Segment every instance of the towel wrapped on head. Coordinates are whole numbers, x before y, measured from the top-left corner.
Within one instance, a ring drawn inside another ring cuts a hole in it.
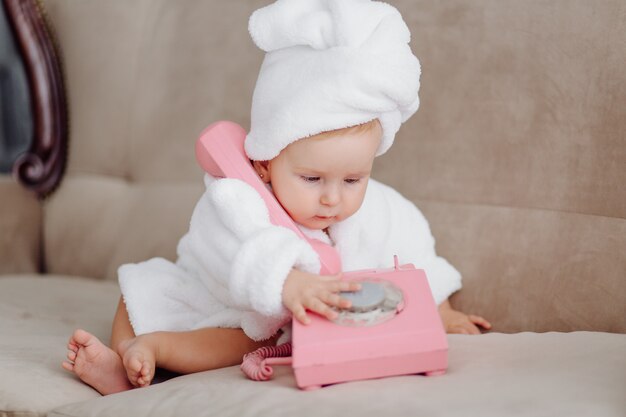
[[[383,136],[377,155],[383,154],[389,149],[399,128],[419,107],[420,64],[409,47],[410,33],[399,12],[389,4],[368,0],[280,0],[254,12],[249,21],[249,31],[256,45],[266,52],[252,100],[251,127],[245,143],[246,152],[252,160],[269,160],[275,157],[288,145],[296,140],[323,132],[361,124],[378,118],[383,129]]]

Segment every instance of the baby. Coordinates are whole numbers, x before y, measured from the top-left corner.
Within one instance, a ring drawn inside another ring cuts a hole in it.
[[[392,266],[394,254],[401,263],[410,263],[425,270],[447,332],[473,334],[492,327],[484,318],[453,310],[447,298],[461,287],[460,273],[436,253],[428,224],[416,207],[392,189],[369,178],[375,157],[389,149],[400,125],[418,109],[419,63],[408,46],[409,32],[398,11],[385,3],[356,0],[280,0],[252,14],[249,30],[255,43],[267,52],[254,92],[251,129],[244,146],[260,178],[270,187],[278,201],[306,235],[335,246],[345,271]],[[255,189],[235,179],[217,179],[205,176],[206,190],[194,209],[188,233],[180,240],[176,264],[160,258],[122,266],[118,272],[122,294],[113,324],[110,348],[85,330],[76,330],[70,339],[65,367],[104,395],[150,384],[158,367],[183,374],[238,364],[246,353],[289,337],[288,325],[292,317],[307,325],[310,311],[332,319],[351,304],[339,292],[359,290],[358,284],[341,281],[339,276],[321,276],[319,258],[310,246],[288,229],[270,224],[267,209]]]

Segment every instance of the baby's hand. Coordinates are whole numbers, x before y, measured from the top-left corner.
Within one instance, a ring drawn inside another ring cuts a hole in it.
[[[488,330],[492,327],[488,321],[482,317],[474,315],[468,315],[452,308],[447,300],[439,306],[439,310],[446,333],[469,334],[482,334],[478,326]]]
[[[292,313],[297,320],[304,324],[310,323],[310,319],[306,313],[306,309],[313,311],[331,320],[335,319],[338,313],[330,307],[348,308],[352,305],[350,301],[342,298],[338,293],[342,291],[358,291],[361,284],[339,280],[340,274],[329,276],[324,276],[307,273],[294,269],[289,274],[283,286],[282,299],[283,303]]]

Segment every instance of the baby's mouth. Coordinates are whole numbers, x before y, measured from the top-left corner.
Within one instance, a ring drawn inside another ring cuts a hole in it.
[[[317,216],[313,217],[318,220],[323,220],[325,221],[334,219],[335,216],[321,216],[317,215]]]

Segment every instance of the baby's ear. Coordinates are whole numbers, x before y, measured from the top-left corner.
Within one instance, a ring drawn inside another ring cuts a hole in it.
[[[261,179],[262,179],[263,182],[268,183],[270,182],[270,174],[269,161],[253,161],[253,166]]]

